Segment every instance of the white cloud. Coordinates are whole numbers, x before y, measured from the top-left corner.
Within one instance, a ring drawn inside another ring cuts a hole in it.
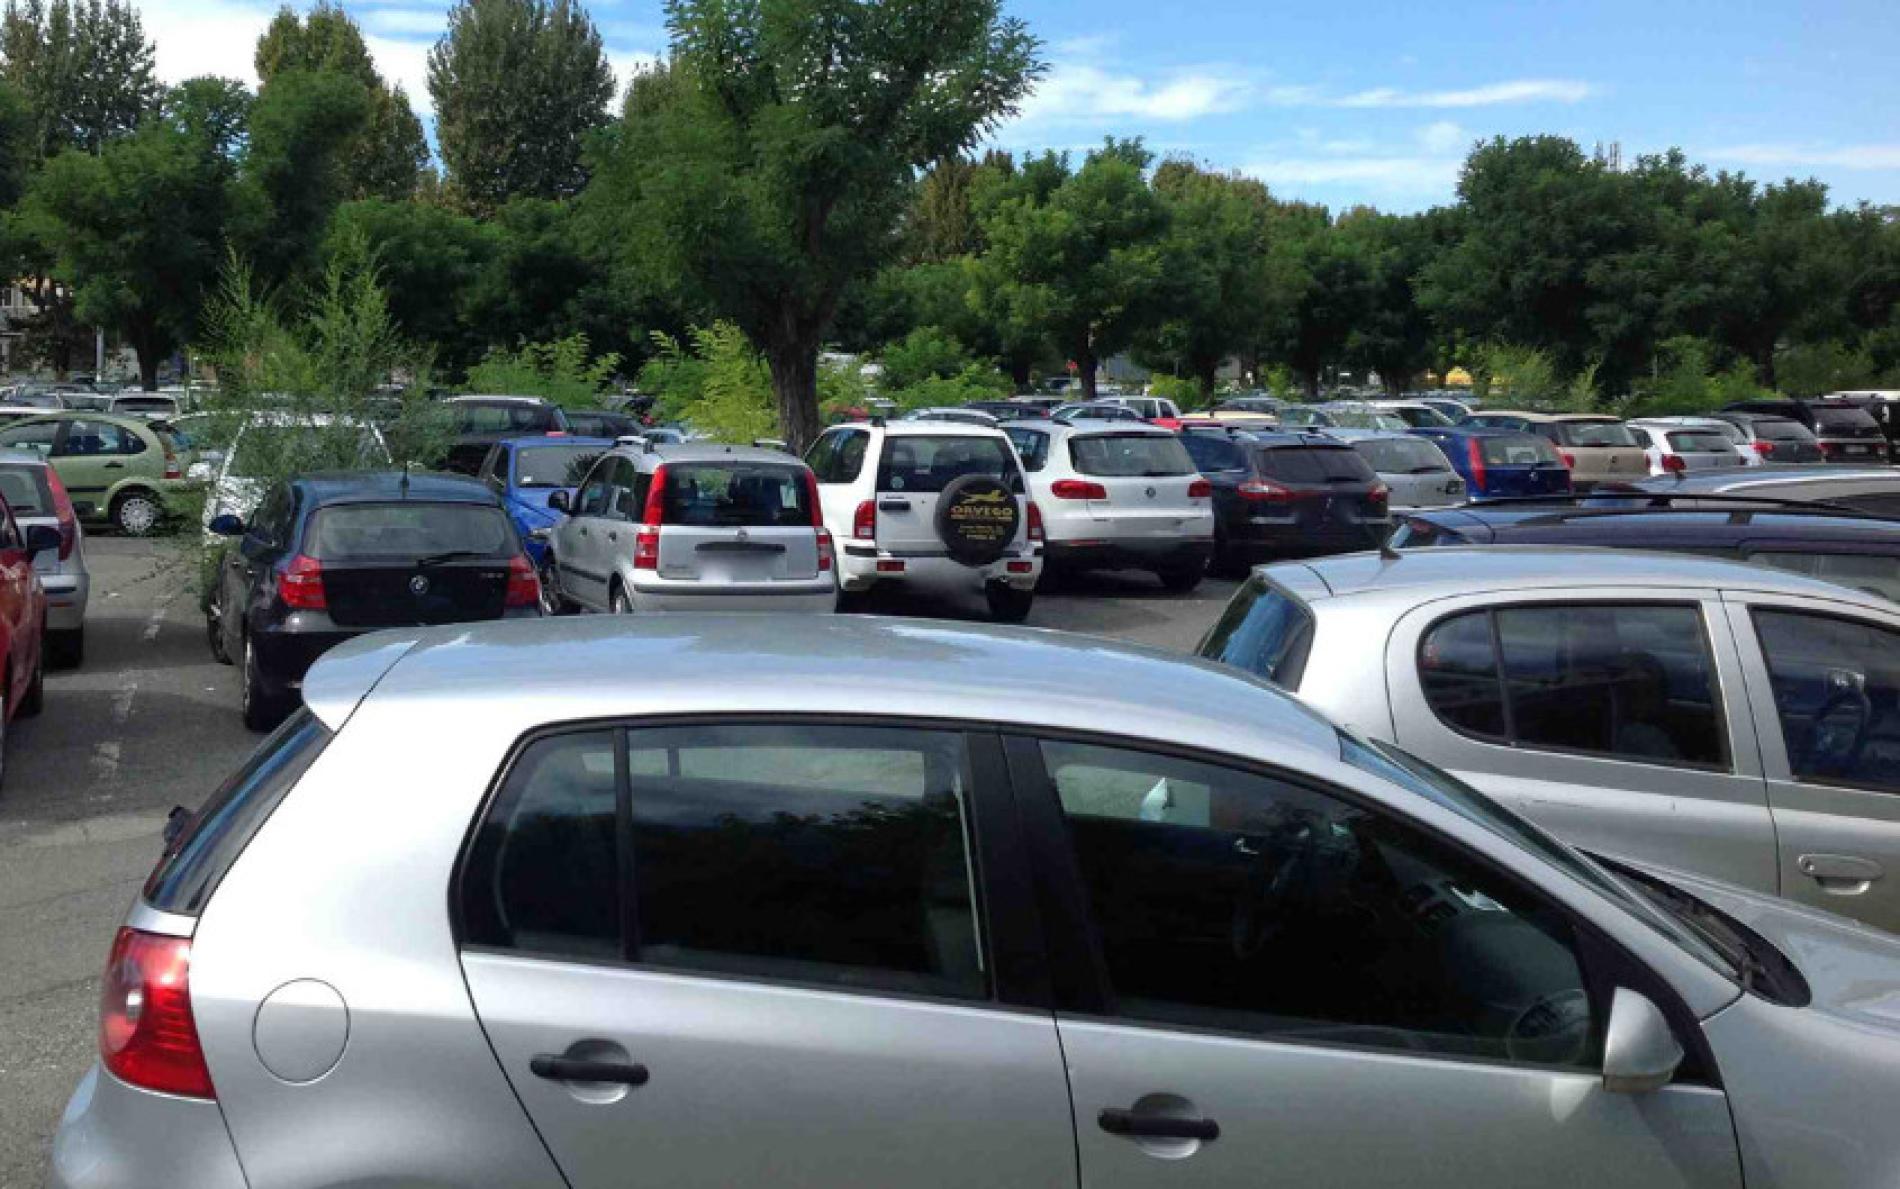
[[[1785,168],[1827,167],[1854,170],[1900,170],[1900,143],[1847,145],[1829,147],[1810,145],[1757,143],[1705,150],[1697,155],[1717,161],[1764,167]]]
[[[1580,81],[1527,79],[1502,82],[1462,90],[1411,92],[1390,88],[1376,88],[1348,95],[1334,101],[1332,105],[1350,108],[1464,108],[1535,102],[1577,103],[1596,93],[1591,85]]]
[[[386,34],[391,36],[425,38],[432,42],[443,34],[447,27],[447,9],[428,8],[372,7],[353,14],[366,33]]]
[[[1169,121],[1187,120],[1237,110],[1244,106],[1252,88],[1246,82],[1219,71],[1185,71],[1165,79],[1146,79],[1085,64],[1057,63],[1023,105],[1021,119],[1027,122],[1072,122],[1114,117],[1133,117]]]
[[[274,13],[273,7],[234,0],[172,0],[166,3],[145,5],[141,12],[145,33],[155,44],[156,71],[161,80],[171,85],[196,76],[213,75],[256,83],[253,61],[256,43]]]
[[[1371,183],[1388,192],[1414,194],[1442,191],[1448,193],[1456,181],[1461,162],[1459,158],[1422,155],[1384,155],[1380,156],[1323,156],[1319,157],[1269,156],[1243,165],[1240,171],[1277,187],[1347,183]]]
[[[1453,121],[1436,121],[1420,129],[1416,136],[1421,148],[1433,153],[1448,153],[1466,146],[1472,138],[1470,133]]]

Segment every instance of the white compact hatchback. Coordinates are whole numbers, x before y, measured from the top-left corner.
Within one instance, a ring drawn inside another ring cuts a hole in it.
[[[1043,513],[1045,568],[1051,575],[1089,569],[1136,569],[1152,571],[1169,591],[1191,591],[1202,579],[1214,550],[1213,490],[1176,434],[1160,427],[1118,421],[1061,423],[1050,421],[1022,421],[1004,427],[1023,462],[1032,497]]]
[[[806,461],[816,478],[825,524],[839,544],[837,579],[841,605],[848,605],[877,587],[982,592],[995,619],[1020,623],[1030,611],[1043,563],[1041,513],[1027,495],[1022,466],[1009,438],[1000,429],[947,422],[870,420],[827,429],[807,452]]]

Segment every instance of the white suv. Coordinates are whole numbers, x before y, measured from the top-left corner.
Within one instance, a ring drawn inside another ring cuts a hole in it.
[[[981,589],[995,619],[1019,622],[1028,616],[1042,568],[1040,512],[1027,496],[1021,464],[1007,436],[997,428],[931,421],[885,422],[875,419],[829,428],[808,451],[806,461],[817,478],[824,521],[839,545],[838,585],[845,602],[878,586]]]
[[[1004,428],[1023,461],[1032,496],[1045,514],[1045,566],[1053,573],[1090,569],[1142,569],[1152,571],[1169,591],[1189,591],[1199,583],[1213,554],[1215,526],[1211,488],[1176,433],[1154,426],[1127,422],[1080,421],[1068,424],[1045,421],[1019,421]]]

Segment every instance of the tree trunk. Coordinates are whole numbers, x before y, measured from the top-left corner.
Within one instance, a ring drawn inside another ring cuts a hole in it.
[[[1089,401],[1097,400],[1097,361],[1092,341],[1086,334],[1078,346],[1074,362],[1078,366],[1082,400]]]
[[[1303,386],[1308,400],[1316,401],[1320,394],[1320,374],[1319,369],[1315,368],[1302,373]]]
[[[1777,383],[1774,346],[1772,341],[1766,348],[1758,352],[1756,361],[1759,381],[1765,389],[1771,392],[1776,391]]]
[[[767,353],[767,359],[781,432],[789,448],[800,457],[815,440],[821,429],[817,401],[817,343],[799,343],[776,347]]]
[[[158,370],[168,349],[165,336],[158,333],[155,327],[135,324],[125,328],[127,339],[134,349],[138,362],[141,390],[154,392],[158,386]]]
[[[1015,391],[1020,393],[1030,391],[1032,366],[1028,359],[1012,357],[1008,362],[1008,368]]]
[[[1218,363],[1206,363],[1197,368],[1197,378],[1199,386],[1200,408],[1205,409],[1211,408],[1214,402],[1214,396]]]

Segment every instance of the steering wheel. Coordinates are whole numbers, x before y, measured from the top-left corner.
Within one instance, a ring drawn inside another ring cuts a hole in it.
[[[1564,1065],[1577,1063],[1587,1049],[1591,1028],[1591,1013],[1587,994],[1580,987],[1538,997],[1514,1017],[1502,1038],[1509,1059],[1538,1063]]]
[[[1874,719],[1872,701],[1862,687],[1852,684],[1845,684],[1837,688],[1823,703],[1812,719],[1805,767],[1818,772],[1836,774],[1850,770],[1856,766],[1869,738]],[[1827,721],[1842,708],[1851,708],[1852,718],[1836,725]]]
[[[1303,826],[1291,840],[1292,846],[1280,848],[1289,856],[1273,869],[1264,861],[1255,839],[1243,836],[1233,843],[1237,852],[1256,857],[1249,867],[1246,889],[1236,904],[1230,928],[1230,945],[1235,958],[1248,962],[1259,955],[1282,930],[1285,918],[1277,906],[1311,860],[1311,826]]]

